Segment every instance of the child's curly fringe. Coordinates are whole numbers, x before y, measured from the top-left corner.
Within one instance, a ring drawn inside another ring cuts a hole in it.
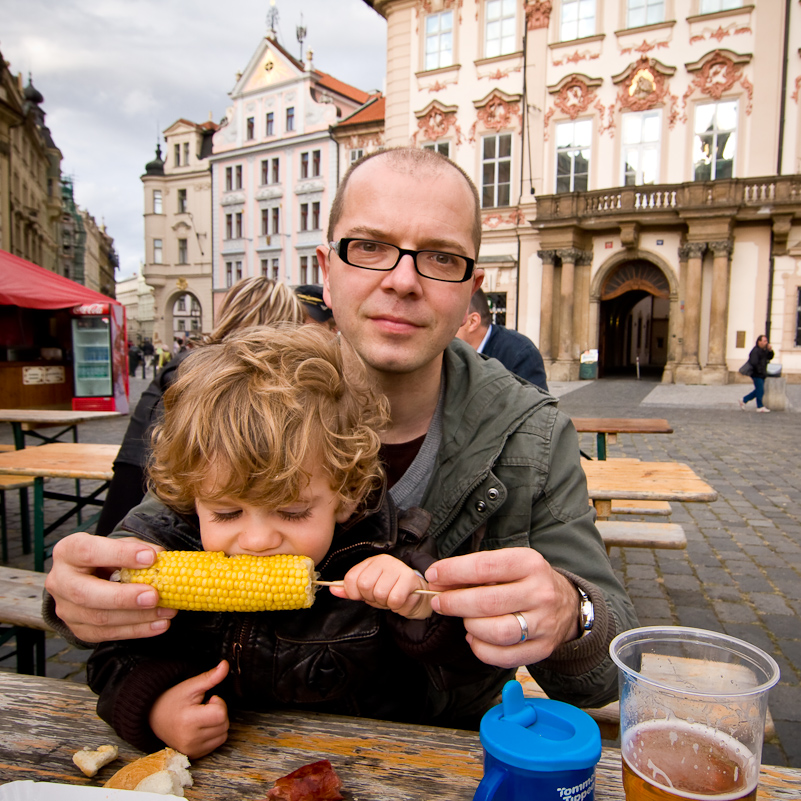
[[[360,366],[350,363],[346,378],[339,339],[318,325],[278,325],[245,329],[195,351],[181,365],[178,378],[165,394],[163,422],[154,429],[149,474],[150,489],[168,506],[182,513],[192,513],[197,496],[209,501],[226,497],[276,509],[296,503],[309,478],[309,471],[321,465],[342,505],[360,505],[383,477],[379,459],[379,433],[388,422],[388,402],[371,389]]]

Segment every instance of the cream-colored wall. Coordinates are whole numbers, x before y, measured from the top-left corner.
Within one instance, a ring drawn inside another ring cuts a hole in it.
[[[757,228],[737,230],[735,247],[732,254],[730,273],[729,307],[726,355],[728,368],[735,371],[742,365],[755,343],[757,336],[763,333],[766,314],[767,280],[767,271],[759,263],[766,258],[769,246],[764,240],[763,232]],[[736,347],[736,331],[745,331],[745,345],[741,348]]]

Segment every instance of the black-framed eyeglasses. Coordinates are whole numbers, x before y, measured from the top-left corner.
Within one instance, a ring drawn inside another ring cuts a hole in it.
[[[437,251],[422,250],[418,251],[403,249],[387,243],[361,239],[344,238],[334,242],[329,242],[330,246],[345,263],[363,269],[379,271],[391,271],[396,267],[404,255],[411,255],[417,274],[433,280],[456,283],[461,283],[470,279],[474,270],[475,260],[464,256]]]

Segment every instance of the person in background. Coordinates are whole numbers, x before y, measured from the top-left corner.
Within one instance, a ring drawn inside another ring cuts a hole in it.
[[[142,351],[138,346],[131,342],[129,342],[128,354],[129,366],[129,376],[135,376],[138,367],[142,356]]]
[[[530,339],[516,331],[491,322],[491,314],[485,293],[479,288],[472,296],[469,309],[464,322],[457,332],[456,336],[470,345],[479,353],[487,357],[496,359],[512,372],[544,390],[548,391],[544,362],[538,349]]]
[[[766,335],[760,335],[757,340],[749,355],[748,362],[752,367],[751,377],[754,384],[754,390],[740,400],[740,408],[746,411],[746,404],[752,400],[756,399],[757,413],[769,413],[770,409],[763,405],[764,389],[764,383],[767,376],[767,366],[774,356],[774,352],[771,348]]]
[[[162,396],[167,387],[175,380],[179,366],[194,348],[188,347],[173,358],[158,373],[142,395],[132,415],[121,446],[114,463],[114,473],[97,523],[96,534],[107,536],[130,510],[141,502],[147,492],[145,470],[150,453],[149,442],[150,430],[156,422]],[[205,342],[218,342],[235,330],[256,325],[265,325],[276,322],[302,323],[305,317],[302,307],[291,291],[281,284],[260,276],[239,281],[228,291],[219,310],[217,324]]]
[[[336,333],[337,329],[332,310],[326,304],[323,297],[323,287],[320,285],[300,285],[295,289],[295,293],[303,306],[307,316],[305,322],[317,323],[325,326]]]

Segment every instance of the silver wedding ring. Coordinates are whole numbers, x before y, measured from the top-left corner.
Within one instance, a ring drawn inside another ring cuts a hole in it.
[[[527,622],[523,614],[518,612],[514,612],[516,613],[512,613],[518,621],[521,629],[521,635],[519,643],[523,643],[527,640],[529,632]]]

